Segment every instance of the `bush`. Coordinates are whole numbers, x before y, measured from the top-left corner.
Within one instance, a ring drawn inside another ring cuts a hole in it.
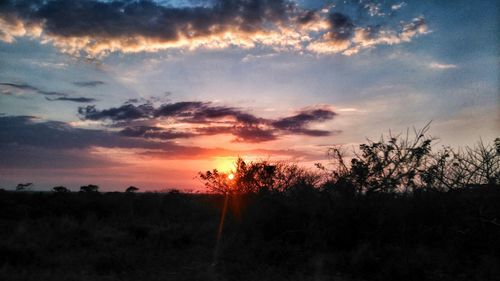
[[[90,184],[91,185],[81,186],[80,188],[80,192],[95,193],[97,193],[99,189],[99,186]]]

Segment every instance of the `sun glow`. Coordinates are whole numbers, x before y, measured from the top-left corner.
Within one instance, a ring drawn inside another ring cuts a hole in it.
[[[217,157],[215,160],[215,166],[218,171],[225,173],[231,173],[231,171],[235,169],[235,164],[236,158],[234,157]]]
[[[228,174],[227,178],[230,180],[232,180],[236,177],[235,176],[233,173],[229,173],[231,174]]]

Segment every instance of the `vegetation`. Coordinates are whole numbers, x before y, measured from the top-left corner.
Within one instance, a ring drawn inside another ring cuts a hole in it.
[[[69,192],[71,191],[67,188],[63,186],[56,186],[52,188],[52,191],[56,193],[64,193]]]
[[[91,185],[81,186],[80,188],[80,192],[91,193],[97,193],[99,190],[99,186],[90,184]]]
[[[32,184],[34,183],[20,183],[16,186],[15,190],[18,191],[23,191],[27,190],[34,185]]]
[[[330,164],[328,168],[319,163],[315,165],[321,172],[311,171],[297,165],[285,162],[272,163],[265,161],[254,163],[247,163],[242,159],[238,159],[235,166],[234,179],[229,179],[226,174],[216,170],[199,173],[200,178],[210,192],[218,193],[247,194],[266,192],[279,193],[287,193],[306,188],[329,191],[345,195],[368,195],[376,193],[408,195],[426,190],[439,191],[443,192],[483,185],[495,186],[500,184],[500,137],[490,144],[479,141],[476,146],[457,150],[445,146],[436,152],[431,149],[434,138],[426,135],[428,125],[421,130],[414,132],[414,137],[410,139],[408,131],[405,136],[389,134],[388,140],[382,136],[378,142],[370,140],[366,143],[360,145],[358,150],[348,151],[343,147],[333,147],[329,148]]]
[[[133,193],[139,191],[139,188],[138,188],[134,186],[130,186],[124,191],[128,193]]]
[[[96,185],[83,186],[80,193],[60,192],[45,193],[0,192],[0,280],[282,280],[482,280],[497,280],[500,275],[500,203],[499,171],[500,139],[491,144],[479,142],[475,147],[456,150],[446,147],[434,152],[432,138],[425,136],[425,130],[415,132],[415,137],[393,136],[376,142],[370,141],[351,152],[339,147],[330,148],[331,164],[312,171],[293,163],[264,161],[248,163],[239,158],[236,164],[233,178],[216,170],[199,174],[211,194],[183,194],[176,190],[166,193],[137,193],[130,187],[123,193],[99,193]]]

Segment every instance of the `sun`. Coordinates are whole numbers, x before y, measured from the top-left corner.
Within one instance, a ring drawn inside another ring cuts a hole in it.
[[[231,174],[228,174],[227,178],[230,180],[232,180],[236,177],[235,176],[233,173],[229,173]]]

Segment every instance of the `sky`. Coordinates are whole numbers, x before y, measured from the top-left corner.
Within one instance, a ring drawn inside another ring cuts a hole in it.
[[[214,169],[228,172],[237,156],[250,161],[287,160],[312,168],[314,163],[328,163],[328,147],[340,145],[350,148],[388,132],[405,132],[409,128],[420,128],[431,122],[429,134],[438,138],[435,147],[473,145],[480,139],[489,142],[500,135],[499,93],[500,23],[498,1],[405,1],[255,0],[105,1],[35,0],[13,1],[0,2],[0,187],[11,190],[19,183],[33,182],[35,190],[47,190],[59,184],[76,191],[82,185],[97,184],[105,191],[122,190],[131,185],[151,191],[175,188],[187,191],[203,190],[202,184],[196,177],[198,172]]]

